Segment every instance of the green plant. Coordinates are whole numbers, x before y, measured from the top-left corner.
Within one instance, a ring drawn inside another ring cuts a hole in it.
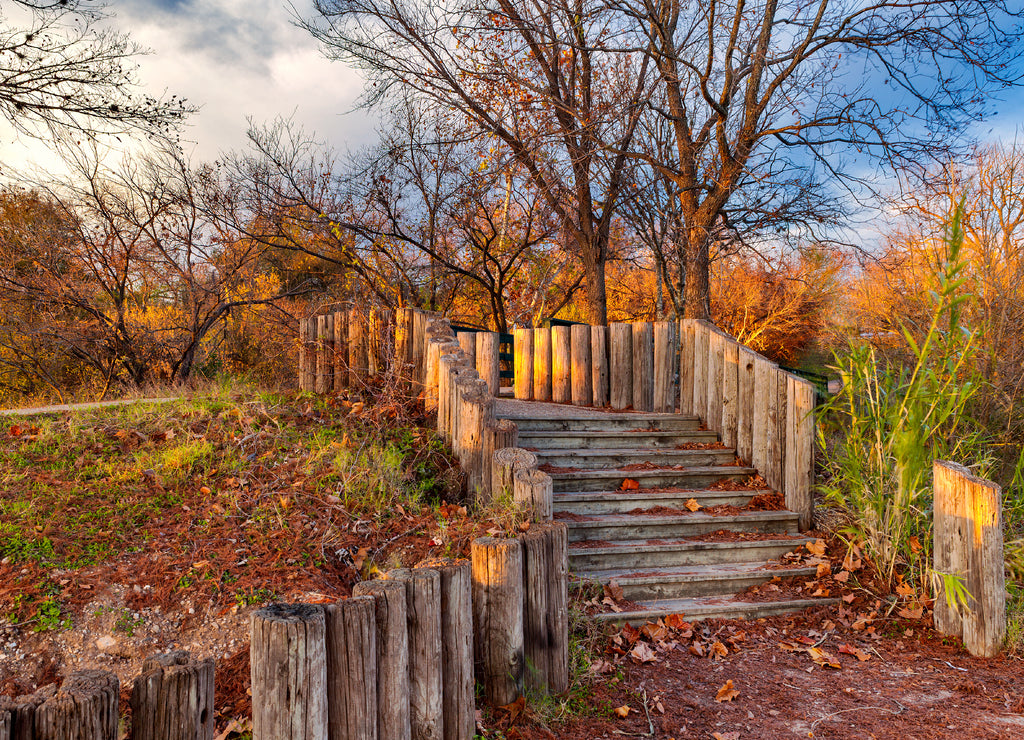
[[[121,632],[130,637],[133,636],[136,629],[145,623],[145,619],[140,616],[136,616],[128,609],[123,609],[115,621],[114,626],[115,631]]]
[[[825,457],[826,481],[822,488],[828,501],[851,514],[844,534],[864,545],[865,551],[890,582],[901,566],[924,585],[930,557],[932,490],[930,481],[934,459],[949,459],[975,468],[983,476],[992,463],[985,434],[970,416],[969,404],[982,382],[970,360],[977,333],[961,324],[961,306],[966,298],[959,292],[963,279],[961,208],[946,231],[945,258],[936,275],[939,289],[931,294],[933,303],[929,326],[917,340],[905,325],[901,330],[912,359],[907,365],[881,364],[871,345],[854,342],[843,356],[836,354],[836,368],[844,382],[840,392],[823,405],[822,446],[831,437],[834,441]]]
[[[71,619],[64,617],[61,605],[57,599],[51,596],[46,599],[39,604],[33,617],[35,621],[32,628],[34,632],[71,629]]]

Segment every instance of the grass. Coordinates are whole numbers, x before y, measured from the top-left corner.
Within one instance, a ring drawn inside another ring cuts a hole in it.
[[[52,629],[110,584],[132,586],[129,606],[136,611],[143,601],[173,605],[188,597],[206,599],[213,605],[252,605],[315,593],[343,593],[358,576],[354,553],[366,547],[378,562],[398,562],[428,554],[428,541],[444,527],[449,551],[459,553],[469,542],[469,522],[450,518],[441,502],[458,497],[459,475],[433,431],[421,428],[407,406],[386,400],[373,405],[306,395],[289,395],[221,384],[200,395],[160,404],[141,404],[9,419],[0,431],[0,613],[16,623],[31,619]],[[392,544],[376,552],[380,541]]]

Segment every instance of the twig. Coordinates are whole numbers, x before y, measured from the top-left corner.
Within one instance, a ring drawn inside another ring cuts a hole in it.
[[[643,698],[643,705],[648,723],[649,731],[645,733],[629,733],[613,729],[612,734],[626,737],[655,737],[654,729],[649,710],[646,688],[642,688]]]
[[[948,661],[943,661],[949,667],[962,672],[969,672],[968,669],[960,667],[955,666],[951,663]]]
[[[855,707],[842,710],[820,717],[810,725],[810,731],[813,732],[819,723],[845,713],[864,710],[877,710],[887,712],[895,716],[901,715],[906,708],[899,702],[893,699],[892,701],[899,707],[898,712],[885,707],[879,706]]]

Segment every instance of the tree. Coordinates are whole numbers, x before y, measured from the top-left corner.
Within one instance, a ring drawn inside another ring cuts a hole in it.
[[[659,78],[659,93],[650,104],[670,125],[674,156],[667,160],[639,150],[636,155],[672,180],[684,224],[685,276],[685,316],[703,319],[710,314],[710,254],[723,229],[733,227],[735,206],[751,195],[763,213],[774,214],[765,224],[776,228],[790,203],[801,208],[808,225],[814,222],[804,194],[832,196],[851,206],[858,194],[875,194],[879,176],[863,170],[873,165],[894,173],[921,173],[934,158],[948,156],[962,144],[966,124],[988,113],[989,91],[1018,82],[1020,12],[1002,0],[882,0],[870,4],[851,0],[704,0],[623,0],[614,7],[648,39],[648,52]]]
[[[331,57],[354,63],[368,72],[371,83],[364,101],[368,106],[393,100],[396,89],[419,96],[438,109],[459,114],[480,133],[505,149],[557,219],[563,247],[582,261],[590,322],[607,322],[605,266],[610,256],[610,237],[630,161],[628,156],[649,89],[648,63],[644,54],[613,50],[622,37],[604,3],[587,0],[559,0],[541,5],[521,0],[454,2],[391,3],[386,0],[315,0],[316,16],[304,24]]]
[[[17,25],[0,9],[0,114],[22,133],[37,134],[43,129],[55,135],[67,131],[121,133],[140,130],[150,135],[167,135],[195,108],[175,96],[166,100],[138,94],[134,57],[145,52],[124,34],[101,28],[102,7],[91,0],[13,0],[8,3],[25,24]]]

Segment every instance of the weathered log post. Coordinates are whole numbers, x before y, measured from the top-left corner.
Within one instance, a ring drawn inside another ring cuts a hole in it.
[[[36,708],[34,722],[34,740],[117,740],[119,719],[119,681],[113,673],[100,670],[83,670],[72,674],[52,697],[47,699]]]
[[[777,366],[773,365],[769,369],[765,391],[766,445],[765,453],[766,457],[765,468],[759,468],[770,486],[776,490],[782,491],[784,484],[783,476],[784,470],[782,463],[784,452],[785,438],[780,433],[781,411],[778,404],[779,398],[778,387],[785,374],[778,370]]]
[[[742,461],[749,464],[752,460],[753,438],[753,417],[755,405],[755,366],[757,354],[745,346],[739,346],[738,355],[738,385],[737,408],[737,454]]]
[[[404,307],[395,310],[395,340],[393,370],[396,376],[407,381],[411,376],[411,372],[414,332],[414,316],[412,308]]]
[[[347,344],[348,330],[347,325],[348,313],[341,311],[336,311],[333,315],[333,346],[334,354],[332,359],[333,371],[333,386],[336,393],[344,391],[348,384],[347,362],[348,356]]]
[[[976,477],[965,467],[945,461],[935,461],[933,465],[934,495],[934,567],[937,572],[961,578],[968,593],[967,604],[962,608],[948,602],[952,600],[939,585],[934,603],[936,628],[942,633],[962,636],[966,648],[973,656],[992,657],[998,654],[1005,638],[1007,622],[1002,519],[1001,489],[995,483]]]
[[[316,319],[316,369],[315,388],[317,393],[325,393],[330,390],[329,383],[333,378],[333,370],[330,365],[329,360],[332,353],[329,346],[329,342],[333,337],[333,325],[329,326],[329,322],[333,324],[333,317],[328,315],[318,315]]]
[[[424,389],[424,407],[427,413],[437,411],[438,405],[438,366],[440,358],[441,342],[437,341],[430,341],[427,346],[426,367]]]
[[[378,736],[380,740],[411,740],[409,688],[409,660],[406,591],[404,582],[381,579],[357,583],[353,588],[353,597],[370,596],[375,600],[375,615],[377,662],[377,700]]]
[[[427,336],[426,332],[429,316],[428,312],[418,309],[413,309],[412,341],[410,362],[414,389],[418,392],[422,389],[425,381]]]
[[[306,356],[305,349],[307,332],[308,320],[301,316],[298,320],[298,349],[297,353],[298,367],[298,386],[300,391],[307,391],[306,368]]]
[[[610,401],[612,409],[621,410],[630,407],[633,403],[633,351],[632,347],[633,329],[631,324],[625,323],[612,323],[609,327],[610,367],[609,379],[610,383]]]
[[[50,684],[40,688],[32,694],[20,696],[14,699],[0,694],[0,715],[6,714],[8,716],[9,740],[35,740],[35,719],[36,711],[41,704],[55,695],[58,687],[54,684]]]
[[[697,413],[694,402],[694,380],[695,322],[691,319],[681,319],[678,327],[679,335],[679,369],[680,413],[689,415]]]
[[[591,352],[593,403],[594,407],[604,407],[609,405],[609,387],[608,326],[591,326]]]
[[[661,321],[653,324],[654,351],[653,358],[653,411],[660,413],[671,413],[675,411],[677,398],[676,381],[678,366],[677,322]]]
[[[654,345],[653,328],[651,322],[635,322],[632,326],[633,380],[633,389],[632,404],[634,409],[638,411],[652,411],[654,401]]]
[[[493,418],[493,398],[483,383],[479,381],[469,386],[463,393],[461,408],[458,421],[460,460],[467,477],[468,490],[474,500],[489,499],[488,485],[490,480],[484,480],[483,441],[485,427]]]
[[[518,427],[515,422],[509,419],[496,419],[487,424],[484,429],[482,456],[482,476],[487,488],[487,501],[492,500],[501,493],[501,488],[494,488],[494,455],[497,450],[516,446],[518,441]]]
[[[578,324],[570,327],[571,331],[571,399],[573,404],[579,406],[590,406],[593,402],[593,388],[592,347],[591,326],[583,324]]]
[[[778,459],[772,462],[773,474],[776,479],[775,487],[781,492],[785,492],[785,484],[787,452],[788,386],[789,373],[779,369],[777,373],[777,390],[778,396],[776,408],[777,437],[779,441],[778,448]]]
[[[305,604],[273,604],[252,614],[250,656],[253,718],[253,740],[321,740],[327,737],[328,718],[327,690],[326,628],[324,611],[320,606]]]
[[[374,598],[369,596],[355,596],[325,606],[326,626],[327,662],[328,740],[378,740],[378,727],[376,609]]]
[[[0,708],[0,740],[11,740],[12,724],[13,721],[11,713],[7,710]]]
[[[556,694],[566,691],[569,686],[568,623],[567,526],[561,522],[546,522],[534,525],[520,537],[523,547],[524,597],[524,642],[526,662],[526,688]]]
[[[472,566],[468,559],[428,559],[419,563],[416,567],[436,570],[440,575],[443,708],[443,727],[445,740],[472,740],[476,733],[473,658]]]
[[[497,332],[487,332],[476,333],[476,366],[481,378],[487,383],[488,390],[491,396],[498,396],[500,387],[499,336]]]
[[[738,441],[739,367],[739,344],[729,338],[722,337],[722,379],[721,383],[722,415],[720,423],[721,439],[726,446],[736,448]]]
[[[461,348],[470,367],[476,368],[476,332],[456,332],[457,340]]]
[[[559,403],[570,403],[572,399],[571,352],[571,331],[569,326],[551,326],[551,333],[552,401]]]
[[[537,401],[550,401],[552,397],[552,356],[551,333],[549,329],[543,328],[537,328],[533,330],[534,346],[533,357],[534,365],[533,388],[533,398]]]
[[[473,574],[474,650],[477,668],[476,675],[483,685],[485,701],[492,706],[508,705],[523,694],[524,661],[523,616],[522,548],[519,540],[484,537],[474,540],[471,546]]]
[[[711,332],[710,326],[707,322],[698,320],[693,323],[694,339],[693,362],[693,412],[705,422],[705,426],[712,428],[708,418],[709,414],[707,400],[709,377],[708,361]]]
[[[717,432],[721,432],[723,400],[722,388],[723,382],[724,349],[726,341],[726,337],[716,329],[709,329],[706,384],[705,391],[706,395],[705,404],[707,411],[705,421],[708,428]]]
[[[777,401],[777,395],[771,392],[774,388],[775,364],[758,354],[754,362],[754,403],[752,421],[752,438],[751,465],[761,472],[770,486],[769,455],[769,442],[774,416],[770,409]]]
[[[350,309],[348,321],[349,337],[349,371],[350,385],[358,386],[365,382],[368,372],[367,325],[367,314],[359,309]]]
[[[492,456],[492,478],[491,489],[493,498],[506,495],[511,498],[514,493],[514,476],[517,470],[535,469],[539,461],[534,453],[524,449],[515,447],[507,447],[495,450]]]
[[[815,425],[814,409],[816,392],[812,384],[792,376],[787,376],[787,425],[784,492],[786,508],[800,515],[799,527],[802,532],[813,527],[813,492]]]
[[[444,737],[443,718],[442,649],[440,574],[434,569],[397,569],[388,572],[386,578],[404,583],[406,590],[406,598],[410,683],[410,714],[411,734],[412,740],[437,740]]]
[[[545,472],[534,469],[521,469],[515,471],[513,475],[513,500],[524,507],[528,513],[530,521],[550,521],[553,513],[553,483],[551,477]]]
[[[214,660],[210,658],[200,661],[193,660],[187,651],[174,651],[147,658],[143,664],[141,674],[134,682],[130,698],[132,740],[212,740],[215,728],[214,680],[215,676]]]
[[[517,400],[529,400],[533,398],[534,357],[533,355],[534,345],[533,330],[529,328],[516,328],[514,332],[514,395]]]

